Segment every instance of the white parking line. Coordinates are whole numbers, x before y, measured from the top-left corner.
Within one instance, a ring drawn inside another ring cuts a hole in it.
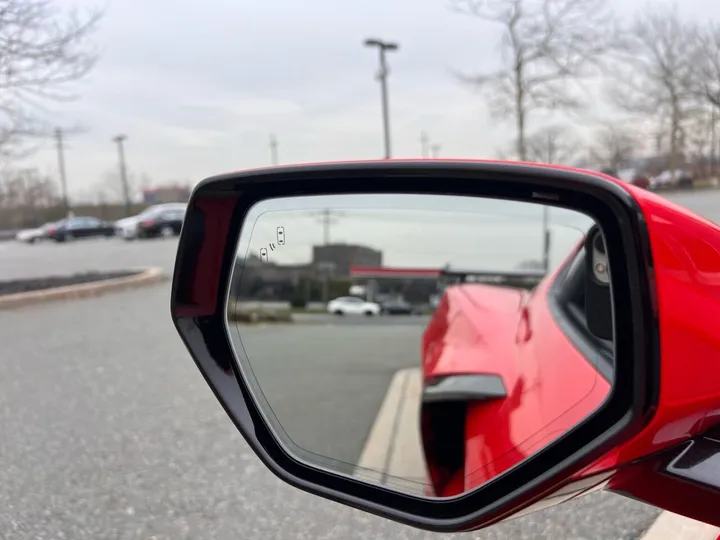
[[[402,490],[422,494],[425,481],[425,469],[419,430],[419,413],[421,382],[420,368],[398,370],[393,377],[365,444],[355,471],[355,476],[376,484],[391,485]]]

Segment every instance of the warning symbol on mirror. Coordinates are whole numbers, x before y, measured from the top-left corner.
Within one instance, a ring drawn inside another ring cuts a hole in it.
[[[261,248],[260,251],[260,257],[262,262],[268,262],[268,250],[265,248]]]
[[[277,227],[277,241],[278,245],[282,245],[281,246],[285,244],[285,236],[284,227],[280,226],[281,227]]]

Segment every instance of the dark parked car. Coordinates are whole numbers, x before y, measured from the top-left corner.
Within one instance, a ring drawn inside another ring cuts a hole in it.
[[[171,237],[179,235],[181,230],[185,214],[185,208],[174,208],[166,209],[160,208],[157,212],[153,212],[146,215],[137,223],[137,238]]]
[[[399,297],[394,299],[391,299],[381,302],[381,314],[393,315],[400,314],[415,314],[419,312],[415,307]]]
[[[77,239],[93,237],[114,237],[114,224],[106,222],[94,217],[85,217],[81,216],[62,220],[48,226],[44,233],[46,237],[57,242],[63,242]]]

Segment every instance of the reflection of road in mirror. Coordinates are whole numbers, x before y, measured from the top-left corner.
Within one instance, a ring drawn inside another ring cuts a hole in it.
[[[367,441],[388,393],[393,393],[393,381],[397,371],[410,368],[417,371],[422,333],[428,317],[399,317],[389,325],[363,320],[359,322],[278,324],[263,326],[244,326],[241,333],[242,345],[251,357],[263,360],[252,363],[252,368],[275,415],[294,443],[308,451],[343,462],[347,465],[345,472],[352,474],[367,449]],[[415,402],[415,412],[412,416],[417,430],[418,408]],[[421,469],[420,480],[425,476]]]
[[[612,366],[612,343],[573,344],[556,321],[562,319],[568,326],[584,324],[585,282],[584,238],[593,222],[577,213],[552,208],[549,245],[544,244],[542,205],[461,197],[408,195],[350,195],[265,200],[250,210],[242,229],[230,288],[228,310],[230,333],[239,363],[262,411],[297,458],[375,484],[419,496],[451,497],[473,489],[512,468],[582,421],[600,405],[609,391]],[[569,261],[557,279],[560,295],[543,276],[544,259],[552,270]],[[604,301],[608,290],[595,290],[589,301]]]

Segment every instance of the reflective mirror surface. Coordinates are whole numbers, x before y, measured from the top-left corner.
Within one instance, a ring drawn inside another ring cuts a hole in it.
[[[392,194],[352,194],[273,199],[260,202],[250,210],[242,227],[227,301],[228,330],[240,370],[248,382],[261,411],[288,452],[307,463],[425,497],[452,497],[476,488],[513,467],[583,421],[602,404],[612,388],[614,355],[609,262],[601,234],[587,215],[538,204],[455,196]]]

